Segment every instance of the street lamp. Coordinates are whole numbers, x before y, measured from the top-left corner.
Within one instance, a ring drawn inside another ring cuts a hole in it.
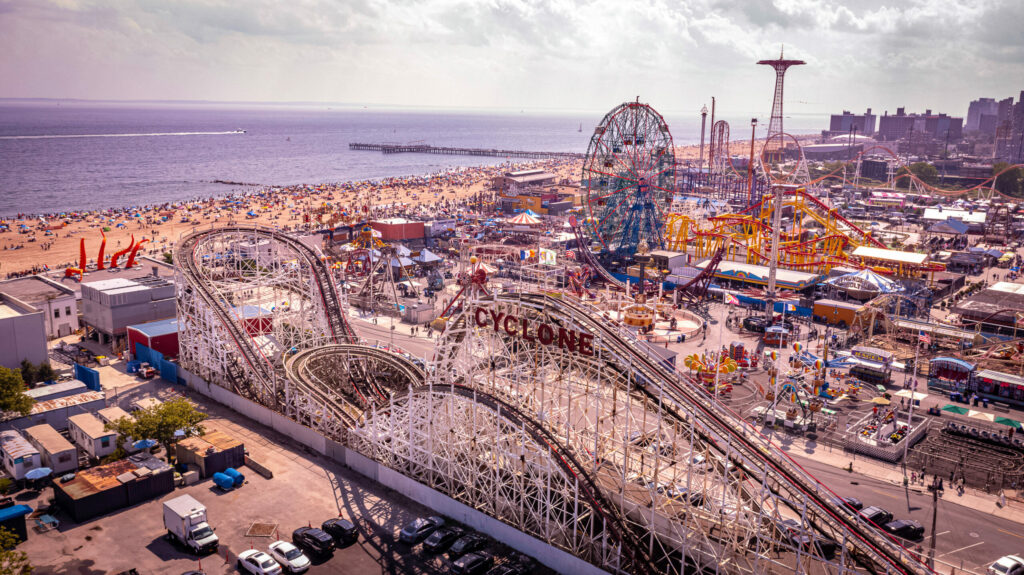
[[[705,131],[706,119],[708,112],[706,105],[703,105],[700,111],[702,119],[701,130],[700,152],[698,170],[698,178],[700,178],[703,172],[704,145],[705,137]]]

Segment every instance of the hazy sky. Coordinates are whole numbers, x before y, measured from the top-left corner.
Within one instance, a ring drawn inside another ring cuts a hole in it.
[[[872,107],[878,112],[904,105],[911,111],[935,110],[963,115],[971,98],[1017,96],[1024,87],[1024,1],[887,0],[578,0],[339,0],[0,0],[0,97],[46,97],[50,98],[340,102],[396,105],[604,111],[637,95],[664,112],[695,112],[714,95],[728,115],[751,114],[766,116],[771,107],[773,73],[755,61],[777,56],[783,42],[786,56],[808,61],[787,76],[787,113],[818,113]]]

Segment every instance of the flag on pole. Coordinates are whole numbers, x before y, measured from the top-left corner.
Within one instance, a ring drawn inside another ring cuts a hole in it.
[[[737,305],[740,303],[738,299],[735,295],[728,293],[724,294],[724,301],[726,304]]]
[[[931,344],[931,340],[930,336],[922,331],[920,332],[919,333],[919,341],[924,344],[929,345]]]

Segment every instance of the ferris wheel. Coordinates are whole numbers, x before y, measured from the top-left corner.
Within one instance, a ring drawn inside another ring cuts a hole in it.
[[[672,137],[665,119],[650,106],[636,101],[621,104],[606,115],[592,136],[583,168],[582,182],[586,189],[585,207],[587,218],[584,227],[593,240],[599,243],[602,251],[631,258],[642,239],[654,250],[664,245],[664,218],[672,202],[675,188],[675,162]]]

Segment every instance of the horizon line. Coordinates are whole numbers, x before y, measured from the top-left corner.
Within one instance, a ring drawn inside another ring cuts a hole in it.
[[[461,106],[428,105],[418,104],[387,104],[364,102],[291,101],[214,100],[202,99],[109,99],[42,97],[0,97],[0,103],[9,102],[40,102],[100,104],[144,104],[175,105],[268,106],[297,107],[336,107],[360,109],[380,108],[400,110],[404,109],[468,111],[495,111],[511,113],[537,112],[552,113],[605,114],[608,110],[603,111],[577,108],[545,107]],[[792,112],[787,115],[806,116],[828,116],[830,113]],[[667,114],[683,116],[690,115],[677,109],[668,108]],[[751,111],[741,112],[735,116],[749,116]],[[701,113],[697,111],[691,114],[695,117],[699,117]]]

